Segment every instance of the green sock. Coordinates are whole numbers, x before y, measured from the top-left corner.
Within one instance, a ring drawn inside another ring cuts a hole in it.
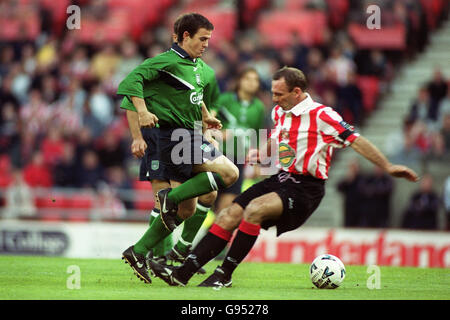
[[[198,203],[194,215],[188,219],[184,221],[183,231],[180,238],[176,244],[175,248],[178,252],[183,254],[188,252],[197,233],[204,221],[210,208]]]
[[[151,225],[144,234],[141,238],[134,246],[134,251],[145,256],[153,247],[166,237],[172,233],[168,230],[167,230],[162,221],[160,216],[154,218]]]
[[[168,198],[178,204],[183,201],[189,199],[220,189],[226,187],[226,186],[219,174],[210,172],[202,172],[191,178],[172,190],[168,194]]]
[[[169,234],[169,235],[159,242],[151,249],[154,257],[158,257],[163,256],[171,249],[173,245],[172,234]],[[152,224],[159,215],[160,213],[159,209],[153,209],[152,213],[151,214],[149,222],[149,223],[150,228]]]

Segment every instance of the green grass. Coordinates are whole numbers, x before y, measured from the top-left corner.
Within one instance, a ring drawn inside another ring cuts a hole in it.
[[[76,299],[80,300],[103,299],[189,300],[233,300],[237,299],[256,300],[349,299],[381,299],[385,300],[396,299],[450,299],[450,269],[432,269],[389,267],[381,267],[381,289],[369,290],[366,285],[369,275],[365,266],[347,266],[347,275],[341,287],[335,290],[321,290],[314,288],[309,279],[308,265],[296,264],[244,263],[235,271],[233,278],[233,287],[216,290],[196,287],[206,276],[195,275],[187,287],[169,287],[161,279],[154,279],[151,285],[145,284],[137,279],[128,265],[124,264],[122,260],[94,259],[74,259],[54,257],[0,256],[0,299],[48,299]],[[66,272],[69,265],[79,266],[81,273],[81,289],[67,289],[67,279],[72,275]],[[209,274],[219,264],[216,260],[205,266]]]

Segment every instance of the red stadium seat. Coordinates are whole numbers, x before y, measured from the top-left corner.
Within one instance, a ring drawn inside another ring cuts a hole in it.
[[[152,188],[150,183],[145,181],[135,181],[133,187],[133,188],[135,192],[135,198],[134,205],[135,209],[149,211],[153,209],[155,205],[155,201],[153,195]]]
[[[372,112],[374,110],[379,94],[379,79],[374,76],[358,76],[357,80],[357,84],[362,93],[363,105],[364,109],[368,112]]]
[[[372,49],[376,48],[381,49],[400,50],[404,50],[406,46],[406,33],[405,26],[400,24],[393,26],[385,26],[381,29],[375,29],[371,30],[366,27],[368,26],[355,23],[351,23],[348,27],[348,32],[349,34],[355,42],[358,48],[363,49]]]
[[[71,196],[70,203],[70,208],[77,209],[89,209],[93,207],[94,198],[91,194],[83,193],[78,193],[80,194],[75,194]]]
[[[326,15],[321,11],[275,11],[264,14],[261,18],[258,27],[259,32],[267,37],[270,43],[277,48],[282,48],[290,44],[291,40],[293,34],[299,34],[306,45],[315,45],[323,42],[323,33],[326,28]]]

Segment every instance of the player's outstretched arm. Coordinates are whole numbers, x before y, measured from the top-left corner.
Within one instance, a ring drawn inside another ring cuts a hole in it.
[[[351,145],[354,150],[370,161],[384,170],[392,176],[406,179],[414,182],[419,180],[418,175],[411,169],[405,166],[401,165],[392,164],[378,148],[363,136],[358,136]]]
[[[142,135],[139,124],[138,113],[131,110],[127,110],[126,113],[127,119],[129,126],[130,131],[132,138],[131,151],[134,156],[138,158],[142,158],[144,156],[147,145]]]

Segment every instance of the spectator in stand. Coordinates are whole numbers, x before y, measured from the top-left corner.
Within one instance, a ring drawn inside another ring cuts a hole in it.
[[[127,154],[128,150],[118,136],[111,131],[113,130],[109,130],[109,132],[105,132],[101,140],[98,148],[96,148],[100,163],[103,168],[106,169],[113,166],[125,166],[125,158]]]
[[[81,165],[78,170],[77,177],[78,182],[76,186],[83,188],[94,188],[94,190],[103,179],[103,171],[99,163],[99,160],[96,151],[92,150],[87,150],[83,153],[81,161]]]
[[[91,90],[90,98],[88,98],[90,110],[93,116],[101,123],[103,127],[107,127],[113,120],[114,116],[114,108],[113,103],[110,97],[106,93],[103,89],[100,83],[96,83]]]
[[[56,163],[53,168],[52,173],[54,185],[60,187],[75,187],[77,178],[77,165],[75,161],[75,149],[73,144],[69,142],[65,142],[63,148],[63,152],[62,156]]]
[[[61,128],[53,126],[48,129],[47,136],[43,140],[41,144],[41,149],[43,156],[45,164],[51,168],[62,158],[64,151],[64,141],[61,134]]]
[[[11,161],[8,155],[6,154],[4,155],[0,155],[0,188],[4,188],[8,186],[12,183],[13,179],[13,177],[11,173]]]
[[[429,116],[432,120],[436,121],[438,118],[439,110],[439,106],[442,99],[446,96],[447,92],[447,85],[446,81],[443,76],[440,68],[436,68],[434,72],[433,79],[427,84],[427,88],[430,96],[430,107]]]
[[[411,134],[414,122],[405,117],[402,127],[394,130],[388,135],[385,141],[385,145],[386,155],[393,161],[411,164],[415,164],[420,158],[421,153],[416,145],[415,141],[415,137]]]
[[[434,142],[434,146],[436,151],[436,153],[439,157],[440,158],[445,161],[449,161],[450,159],[450,114],[444,114],[443,117],[441,127],[438,133]]]
[[[114,46],[110,44],[105,44],[98,53],[94,54],[93,59],[92,57],[91,67],[90,71],[92,76],[93,76],[100,81],[104,81],[112,77],[116,71],[116,69],[120,61],[120,57],[117,55],[116,50]]]
[[[344,198],[344,227],[359,227],[361,216],[365,209],[365,198],[362,192],[366,180],[364,175],[361,171],[359,163],[357,159],[353,159],[349,164],[346,177],[338,182],[337,186],[337,190],[343,194]]]
[[[364,110],[362,100],[362,93],[356,83],[356,74],[353,72],[349,72],[347,75],[347,81],[345,85],[340,85],[337,90],[338,106],[338,112],[343,115],[345,120],[346,111],[350,112],[352,118],[348,120],[348,122],[358,126],[361,125]]]
[[[97,195],[95,199],[94,206],[92,210],[92,220],[117,219],[125,219],[127,212],[124,203],[120,200],[118,196],[117,191],[112,188],[105,182],[101,182],[97,189]]]
[[[11,158],[13,165],[18,166],[21,162],[20,148],[21,142],[21,138],[20,133],[21,129],[21,125],[19,117],[14,106],[11,102],[6,102],[0,109],[0,154],[9,154]]]
[[[450,231],[450,176],[448,176],[444,184],[443,199],[445,211],[445,216],[446,230],[449,231]]]
[[[365,195],[365,209],[361,213],[360,227],[379,228],[384,228],[388,227],[390,216],[390,203],[393,190],[393,182],[391,177],[385,174],[383,170],[378,167],[374,167],[374,172],[367,176],[364,184],[363,191]]]
[[[24,131],[28,134],[36,136],[44,134],[46,130],[50,127],[50,124],[52,116],[52,111],[50,107],[43,101],[42,96],[39,90],[33,89],[30,93],[29,98],[29,102],[20,108],[20,117],[23,124]]]
[[[12,90],[13,79],[12,75],[7,74],[5,77],[1,78],[0,86],[0,107],[2,103],[3,104],[9,103],[13,104],[14,108],[18,109],[20,105],[20,101],[18,99],[14,94]]]
[[[45,164],[43,156],[40,151],[37,151],[33,154],[31,163],[27,164],[24,168],[24,179],[29,186],[34,188],[35,187],[41,187],[48,188],[52,186],[53,184],[51,172],[47,165]]]
[[[36,208],[34,202],[34,197],[33,193],[31,189],[24,180],[22,172],[19,170],[14,170],[13,175],[13,182],[9,186],[6,191],[6,205],[3,212],[3,218],[8,219],[12,219],[26,217],[33,217],[36,213]]]
[[[356,65],[352,60],[342,54],[342,49],[339,45],[335,45],[331,50],[331,54],[329,58],[326,63],[326,66],[332,70],[336,75],[336,81],[339,86],[344,86],[348,83],[349,74],[356,72]]]
[[[116,190],[119,194],[124,191],[133,189],[132,185],[127,176],[125,171],[122,166],[113,166],[106,169],[106,181],[110,187],[114,190]],[[125,193],[122,198],[124,204],[127,209],[134,209],[133,200],[135,200],[125,196]]]
[[[116,88],[122,80],[136,67],[143,61],[143,57],[139,54],[137,46],[135,42],[130,39],[126,39],[120,44],[121,57],[120,61],[117,66],[114,76],[114,83]]]
[[[14,48],[10,45],[6,45],[1,48],[0,55],[0,78],[4,78],[9,72],[14,60]]]
[[[430,174],[426,174],[421,178],[420,190],[416,191],[411,197],[408,205],[404,213],[402,225],[403,228],[425,230],[436,230],[438,226],[437,224],[438,220],[438,212],[440,204],[440,198],[433,188],[433,179]]]

